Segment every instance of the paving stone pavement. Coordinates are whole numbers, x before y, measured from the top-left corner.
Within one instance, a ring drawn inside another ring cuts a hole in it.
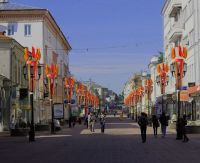
[[[0,137],[0,163],[73,163],[148,163],[188,163],[200,163],[200,135],[189,135],[190,141],[187,143],[175,140],[176,135],[171,130],[168,134],[166,138],[162,138],[159,134],[156,139],[152,134],[152,128],[148,128],[147,143],[141,143],[140,132],[137,124],[126,118],[119,120],[119,118],[110,117],[106,119],[106,128],[104,134],[100,133],[100,129],[99,122],[97,122],[95,132],[91,133],[84,125],[77,125],[72,130],[66,127],[61,131],[54,135],[50,135],[47,133],[37,133],[36,142],[30,143],[26,137]]]

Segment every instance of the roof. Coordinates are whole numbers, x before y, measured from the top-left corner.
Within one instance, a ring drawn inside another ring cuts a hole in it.
[[[161,11],[161,15],[165,15],[164,14],[169,4],[170,0],[165,0],[163,7]]]
[[[0,32],[0,41],[3,42],[9,43],[22,47],[20,48],[24,48],[22,45],[13,38],[11,37],[9,37],[3,34],[3,32]]]
[[[31,6],[20,4],[11,3],[7,2],[0,2],[0,10],[30,10],[37,9],[41,9],[43,8],[39,8]]]
[[[13,38],[0,34],[0,40],[13,40]]]
[[[30,11],[28,10],[33,11],[33,10],[36,11],[40,10],[42,11],[46,11],[50,16],[53,21],[58,29],[59,32],[60,30],[62,37],[63,37],[65,42],[66,42],[66,44],[70,51],[72,49],[69,43],[64,34],[58,25],[53,16],[47,9],[35,7],[26,5],[13,3],[7,2],[0,2],[0,12],[3,11],[1,12],[6,11],[4,12],[9,11]]]

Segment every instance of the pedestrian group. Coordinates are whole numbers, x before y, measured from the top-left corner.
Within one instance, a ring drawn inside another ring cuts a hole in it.
[[[86,123],[88,130],[89,128],[91,132],[95,132],[95,123],[97,122],[98,116],[97,114],[96,116],[94,112],[89,112],[85,118],[85,125]],[[104,133],[105,127],[105,119],[106,115],[102,112],[99,117],[99,120],[101,128],[101,132]]]
[[[168,122],[169,118],[166,116],[164,112],[163,112],[159,118],[155,115],[152,116],[152,121],[154,137],[157,138],[157,131],[160,126],[161,126],[161,130],[162,136],[164,139],[166,135],[167,125],[168,127]],[[146,141],[146,135],[147,127],[149,123],[149,121],[146,113],[142,112],[140,117],[138,117],[138,123],[140,127],[141,133],[142,143],[145,143]],[[188,142],[189,140],[188,136],[187,138],[186,130],[187,120],[186,115],[183,115],[183,118],[181,118],[180,117],[179,122],[181,133],[183,137],[183,142]]]

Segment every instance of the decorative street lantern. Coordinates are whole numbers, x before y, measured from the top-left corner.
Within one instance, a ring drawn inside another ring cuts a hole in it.
[[[157,85],[161,85],[160,86],[162,97],[162,113],[164,110],[164,101],[165,91],[165,87],[168,85],[169,81],[169,76],[167,75],[168,69],[168,65],[163,63],[157,65],[157,70],[158,76],[156,77],[156,81]]]
[[[152,85],[153,83],[151,79],[147,79],[145,82],[145,93],[147,94],[148,104],[148,116],[150,116],[150,107],[149,109],[150,105],[149,105],[151,98],[151,94],[153,90],[153,86]]]
[[[67,95],[67,99],[69,104],[70,104],[72,99],[73,93],[73,88],[75,84],[75,79],[74,78],[70,76],[71,77],[66,77],[65,80],[65,86],[67,89],[68,94]]]
[[[46,63],[45,68],[45,70],[46,78],[44,83],[47,85],[48,85],[50,96],[50,106],[52,113],[51,131],[52,135],[53,134],[55,133],[54,120],[54,111],[53,102],[54,90],[57,83],[58,69],[58,65],[56,64],[52,64],[50,68]]]
[[[28,80],[28,86],[30,93],[31,111],[31,122],[29,136],[29,141],[35,141],[35,132],[34,119],[34,115],[33,98],[34,88],[35,82],[33,81],[38,80],[39,80],[41,75],[41,67],[39,63],[39,61],[41,57],[40,49],[37,49],[35,53],[35,47],[32,47],[32,53],[29,53],[28,48],[25,48],[24,51],[24,59],[26,62],[26,63],[23,67],[23,74],[25,79]]]
[[[139,86],[136,90],[136,99],[137,97],[136,102],[136,122],[137,120],[138,113],[137,104],[140,104],[141,106],[142,100],[142,96],[144,96],[144,87],[143,86]]]
[[[182,87],[182,80],[185,75],[187,71],[187,63],[186,65],[185,61],[187,57],[187,51],[186,47],[183,47],[179,46],[175,48],[172,48],[171,51],[171,56],[172,62],[170,66],[170,70],[173,77],[174,76],[176,80],[176,89],[178,93],[178,110],[177,125],[177,139],[182,139],[181,128],[180,123],[179,125],[180,117],[180,106],[181,108],[180,99],[180,91]],[[175,53],[178,52],[178,54]]]

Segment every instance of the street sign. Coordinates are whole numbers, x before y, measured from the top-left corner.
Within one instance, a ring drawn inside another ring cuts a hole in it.
[[[187,86],[182,86],[182,90],[187,90]]]
[[[186,90],[184,90],[180,92],[180,101],[187,101],[185,102],[189,101],[189,92]]]

